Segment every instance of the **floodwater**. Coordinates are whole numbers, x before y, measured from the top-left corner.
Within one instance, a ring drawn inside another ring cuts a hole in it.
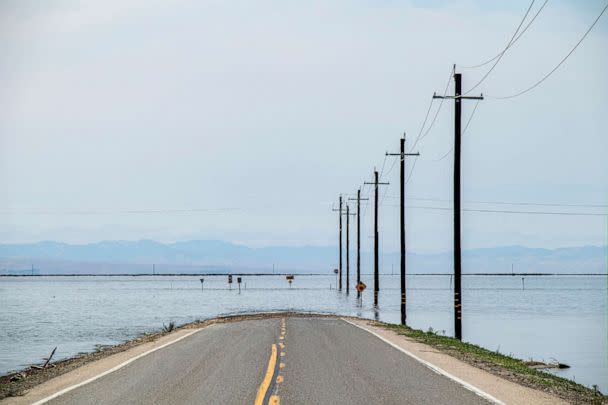
[[[378,311],[373,308],[372,275],[366,274],[361,277],[368,287],[359,302],[352,287],[349,295],[336,291],[336,276],[316,276],[296,275],[291,289],[284,276],[244,276],[240,294],[235,282],[229,290],[226,276],[204,276],[204,291],[198,276],[34,277],[0,277],[0,374],[38,363],[57,345],[56,359],[95,349],[96,345],[116,344],[148,331],[158,330],[172,320],[179,324],[220,315],[248,312],[290,310],[343,314],[399,323],[399,275],[381,275]],[[550,361],[554,359],[572,366],[554,373],[589,386],[597,384],[602,392],[608,392],[608,280],[606,276],[526,276],[523,282],[521,276],[463,276],[463,340],[521,358]],[[443,275],[432,276],[412,275],[408,277],[407,321],[411,327],[453,335],[451,277]]]

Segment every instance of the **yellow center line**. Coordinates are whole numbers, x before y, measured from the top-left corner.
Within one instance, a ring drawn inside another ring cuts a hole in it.
[[[267,392],[272,380],[277,360],[277,348],[276,344],[272,344],[271,354],[265,376],[258,390],[254,405],[262,405]]]

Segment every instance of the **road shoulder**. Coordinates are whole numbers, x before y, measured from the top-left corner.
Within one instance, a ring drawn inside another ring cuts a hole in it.
[[[3,405],[12,405],[33,404],[38,402],[65,390],[84,384],[97,377],[101,376],[118,369],[127,362],[135,360],[150,353],[186,338],[199,331],[201,329],[181,329],[174,332],[164,335],[156,340],[136,345],[131,348],[83,365],[73,370],[58,376],[33,387],[23,395],[19,396],[8,397],[0,401]]]
[[[372,321],[349,318],[344,318],[344,320],[365,330],[387,341],[408,353],[459,379],[484,392],[506,404],[532,404],[536,405],[567,404],[564,400],[541,391],[526,387],[504,379],[463,362],[430,346],[412,340],[391,330],[374,325]]]

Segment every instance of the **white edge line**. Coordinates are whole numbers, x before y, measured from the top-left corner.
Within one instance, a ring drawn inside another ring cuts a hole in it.
[[[129,359],[95,376],[76,384],[63,389],[55,393],[32,404],[33,405],[38,405],[43,404],[68,392],[94,381],[118,370],[126,366],[134,361],[163,348],[182,340],[198,332],[203,329],[197,329],[190,332],[162,345],[147,351]]]
[[[345,318],[340,318],[344,321],[373,335],[393,347],[421,363],[433,371],[446,377],[461,385],[465,388],[473,392],[479,396],[497,405],[506,405],[506,404],[489,394],[463,380],[436,366],[429,362],[420,358],[414,354],[390,341],[377,333],[362,326],[356,324]]]

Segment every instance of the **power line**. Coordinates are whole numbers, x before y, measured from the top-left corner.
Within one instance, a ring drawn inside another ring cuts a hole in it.
[[[554,207],[570,207],[593,208],[608,208],[608,204],[574,204],[552,203],[541,203],[519,202],[499,202],[493,201],[495,202],[489,201],[469,201],[470,203],[485,204],[508,205],[546,206],[549,207],[553,206]]]
[[[464,129],[462,132],[461,137],[465,134],[474,115],[478,107],[480,99],[478,99],[472,112],[468,119]],[[436,119],[443,102],[446,98],[447,92],[450,82],[449,80],[443,95],[441,98],[441,102],[429,130],[432,126]],[[416,159],[408,177],[406,184],[408,183],[413,174],[417,161]],[[454,149],[454,145],[439,159],[435,161],[438,161],[442,160]],[[422,139],[428,134],[428,130],[424,135],[421,139]],[[453,74],[455,71],[455,64],[452,71]],[[434,95],[433,98],[437,98]]]
[[[475,200],[462,201],[468,204],[482,204],[505,205],[528,206],[555,207],[568,207],[591,208],[608,208],[608,204],[580,204],[558,203],[523,202],[519,201],[515,202],[501,201]],[[420,201],[451,203],[453,201],[449,199],[424,198],[422,197],[408,197],[408,199]],[[385,197],[391,199],[397,199],[401,197],[397,196],[389,196]]]
[[[505,49],[505,51],[513,46],[529,28],[541,12],[549,0],[545,0],[544,2],[526,26]],[[481,67],[486,65],[490,63],[500,57],[502,53],[499,53],[493,57],[479,64],[470,66],[465,66],[457,65],[461,68],[468,69],[473,69]]]
[[[422,134],[424,129],[424,123],[423,125],[412,146],[411,151],[414,150],[418,142],[426,137],[429,133],[435,123],[443,104],[444,99],[441,99],[440,103],[438,107],[432,120],[423,136]],[[443,94],[444,98],[447,94],[447,92],[453,76],[455,68],[455,66],[453,66],[450,72],[450,75]],[[428,112],[430,111],[434,98],[432,98],[424,122],[426,123],[428,116]]]
[[[455,65],[453,65],[448,81],[444,90],[443,96],[438,107],[430,125],[427,130],[421,138],[421,135],[424,128],[424,123],[426,123],[432,104],[432,103],[435,98],[433,95],[431,102],[424,121],[420,131],[410,150],[411,153],[416,146],[419,141],[423,139],[428,135],[434,124],[439,114],[448,91],[449,86],[455,72]],[[407,184],[412,175],[416,165],[417,159],[416,158],[408,176],[408,178],[405,184]]]
[[[516,214],[528,214],[551,215],[576,216],[608,216],[608,213],[593,213],[571,212],[561,212],[539,211],[527,211],[505,210],[476,209],[471,209],[463,208],[462,211],[469,212],[495,213]],[[416,206],[409,206],[409,208],[434,210],[451,211],[454,209],[450,207],[438,207]]]
[[[478,107],[480,100],[478,100],[474,107],[474,108],[471,114],[468,119],[462,134],[462,136],[464,136],[475,113]],[[454,147],[453,144],[450,149],[443,155],[438,159],[435,159],[431,161],[437,162],[441,161],[447,157],[452,151],[453,151]]]
[[[415,157],[414,162],[411,169],[409,174],[405,182],[406,186],[408,184],[412,176],[418,160],[418,157]]]
[[[385,176],[388,176],[392,171],[396,164],[396,162],[400,159],[394,159],[392,164],[389,169],[386,173]]]
[[[478,87],[482,83],[483,83],[490,74],[498,64],[501,60],[505,53],[509,48],[512,44],[516,36],[527,17],[532,7],[536,0],[532,0],[525,14],[513,35],[507,45],[496,60],[492,66],[485,74],[475,85],[462,94],[466,95]]]
[[[380,177],[381,179],[384,171],[385,165],[387,158],[387,156],[385,156],[382,164],[382,167],[380,171]]]
[[[240,208],[192,208],[190,209],[143,209],[121,210],[66,210],[62,211],[44,210],[34,210],[16,211],[0,210],[0,214],[8,214],[47,215],[95,215],[118,214],[149,214],[194,213],[204,212],[213,213],[221,213],[225,212],[238,211],[243,210]]]
[[[369,200],[371,198],[371,194],[369,194],[365,195],[363,191],[367,185],[367,184],[364,183],[362,187],[362,195]],[[369,205],[369,203],[365,203],[364,206],[364,208],[362,216],[362,220],[365,220],[365,217],[368,205]]]
[[[414,147],[423,132],[423,131],[427,122],[432,106],[435,99],[431,97],[427,111],[424,119],[418,134],[414,143]],[[451,74],[450,72],[450,77],[448,83],[448,87],[449,85],[449,81],[451,81]]]
[[[380,199],[379,204],[382,205],[383,203],[384,198],[386,195],[388,191],[388,187],[386,187],[384,191],[383,195]]]
[[[527,214],[550,215],[577,216],[607,217],[608,213],[591,213],[581,212],[561,211],[563,212],[555,211],[531,211],[509,210],[476,209],[470,208],[462,208],[461,211],[468,212],[493,213],[518,214]],[[407,208],[420,209],[434,210],[445,211],[453,211],[453,207],[416,206],[411,205]],[[397,206],[399,205],[393,204],[389,206]]]
[[[388,176],[392,171],[395,166],[397,161],[401,161],[405,159],[405,156],[403,156],[398,159],[394,159],[392,164],[388,171],[387,170],[386,176]],[[407,179],[404,184],[408,184],[409,181],[413,173],[417,160],[419,156],[414,156],[414,163],[407,178]],[[388,187],[386,187],[385,190],[384,194],[380,201],[381,205],[388,191]]]
[[[494,99],[508,99],[517,97],[526,93],[537,87],[553,74],[574,52],[592,30],[604,13],[608,7],[608,2],[602,10],[595,20],[584,34],[575,45],[569,52],[552,70],[531,86],[523,90],[511,95],[507,96],[502,96],[498,97],[494,96],[488,96],[489,98]]]
[[[392,164],[387,172],[384,177],[381,175],[380,174],[380,179],[384,179],[383,178],[388,176],[393,169],[397,160],[398,159],[393,159],[393,163]],[[384,188],[384,191],[382,196],[379,201],[379,204],[383,205],[382,204],[383,200],[387,193],[389,188],[388,186]],[[385,155],[385,161],[388,156],[389,155]]]
[[[425,118],[418,134],[410,150],[410,152],[414,150],[418,142],[425,138],[429,133],[435,123],[443,104],[445,98],[441,98],[440,103],[431,122],[424,135],[422,135],[425,125],[428,119],[429,114],[435,97],[432,97]],[[453,65],[447,82],[444,90],[443,97],[446,96],[452,79],[455,72],[455,65]],[[407,184],[412,175],[417,162],[417,158],[416,158],[412,167],[409,174],[405,184]]]

